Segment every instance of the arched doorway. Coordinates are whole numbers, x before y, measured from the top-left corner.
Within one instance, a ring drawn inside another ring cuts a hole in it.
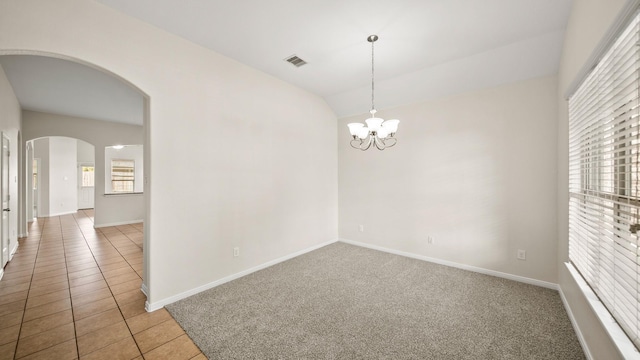
[[[90,211],[92,219],[95,205],[95,149],[93,145],[80,139],[57,137],[44,137],[26,141],[27,154],[26,159],[26,199],[27,219],[29,223],[38,217],[55,216],[72,213],[82,210]]]
[[[16,221],[16,227],[20,229],[21,235],[25,235],[28,219],[28,186],[26,181],[30,168],[27,163],[27,156],[29,149],[26,145],[27,141],[46,136],[67,136],[83,140],[95,145],[95,153],[96,159],[104,159],[104,149],[108,146],[123,144],[129,145],[138,144],[143,146],[144,152],[149,153],[148,133],[149,113],[149,98],[147,94],[125,79],[110,71],[88,62],[58,54],[37,51],[1,50],[0,56],[25,56],[49,58],[72,63],[109,77],[129,87],[141,96],[142,100],[141,109],[141,122],[140,129],[137,133],[137,140],[130,139],[125,135],[132,135],[132,131],[127,130],[118,132],[123,135],[123,139],[105,138],[105,129],[113,126],[102,123],[103,127],[95,127],[96,123],[91,121],[81,124],[74,124],[68,119],[60,119],[60,114],[55,114],[59,120],[70,126],[62,127],[48,125],[42,126],[33,126],[23,123],[23,135],[18,147],[20,162],[19,182],[21,189],[19,199],[19,211],[21,215]],[[148,175],[143,179],[145,189],[143,194],[137,194],[136,202],[141,202],[142,214],[145,230],[148,228],[149,222],[148,214],[149,200]],[[144,264],[143,291],[147,289],[149,271],[147,271],[149,264],[148,252],[144,250]],[[112,197],[101,196],[101,200],[108,203],[113,207],[116,200]],[[145,158],[144,163],[139,165],[144,168],[145,174],[150,174],[149,170],[150,162]],[[148,231],[144,231],[144,243],[146,249],[149,241]],[[104,171],[102,177],[96,165],[96,179],[104,179]],[[108,225],[114,223],[105,221],[102,225]],[[96,198],[101,195],[98,191]],[[131,207],[125,205],[125,209]],[[77,116],[74,120],[78,120]]]

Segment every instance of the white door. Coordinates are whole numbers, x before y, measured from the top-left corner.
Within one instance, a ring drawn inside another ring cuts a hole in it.
[[[78,186],[79,190],[78,197],[78,209],[90,209],[94,208],[94,189],[95,171],[94,164],[84,163],[78,165]]]
[[[9,252],[9,214],[10,210],[9,205],[9,171],[10,143],[8,138],[3,135],[2,140],[1,183],[2,211],[1,235],[2,249],[2,268],[8,262]]]

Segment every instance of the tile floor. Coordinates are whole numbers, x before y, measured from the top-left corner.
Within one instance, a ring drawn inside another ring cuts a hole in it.
[[[6,265],[4,277],[0,281],[0,360],[11,359],[207,359],[164,308],[148,314],[144,308],[145,296],[140,290],[143,267],[142,252],[142,224],[93,229],[93,210],[81,210],[77,214],[39,219],[30,224],[29,236],[19,240],[19,248],[12,260]]]

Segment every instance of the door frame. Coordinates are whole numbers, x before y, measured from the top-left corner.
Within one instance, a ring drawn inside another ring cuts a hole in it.
[[[0,198],[2,202],[2,222],[0,222],[0,241],[1,245],[0,250],[0,267],[3,268],[8,262],[11,256],[11,216],[10,211],[11,201],[10,197],[11,191],[11,173],[10,169],[11,145],[11,140],[4,131],[1,138],[2,144],[0,164]],[[4,190],[4,186],[5,176],[7,181],[6,194]],[[7,199],[6,211],[4,207],[4,202],[5,198]],[[6,224],[4,220],[5,212],[7,212]],[[7,152],[7,154],[5,158],[5,148]]]
[[[30,190],[32,194],[31,201],[30,205],[32,209],[32,213],[33,217],[28,221],[35,221],[39,217],[40,211],[40,203],[41,169],[41,158],[33,157],[30,169],[31,178],[30,185]],[[33,162],[36,162],[37,186],[34,190],[33,186],[33,174],[34,176],[33,167]],[[34,211],[33,209],[37,209]]]

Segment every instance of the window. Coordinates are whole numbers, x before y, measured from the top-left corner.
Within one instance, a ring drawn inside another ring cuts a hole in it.
[[[82,165],[81,168],[82,175],[81,182],[81,186],[84,187],[94,187],[95,182],[94,181],[95,177],[94,166]]]
[[[144,177],[143,166],[144,162],[143,149],[143,145],[121,145],[105,146],[104,160],[104,191],[105,195],[114,194],[120,195],[125,194],[142,194],[144,189]]]
[[[640,192],[640,183],[638,178],[640,159],[640,113],[639,90],[640,76],[639,20],[638,15],[617,39],[569,100],[569,259],[636,346],[640,346],[640,264],[638,260]]]
[[[135,171],[134,170],[134,160],[118,159],[120,160],[111,160],[111,178],[112,192],[117,193],[121,193],[134,192]]]

